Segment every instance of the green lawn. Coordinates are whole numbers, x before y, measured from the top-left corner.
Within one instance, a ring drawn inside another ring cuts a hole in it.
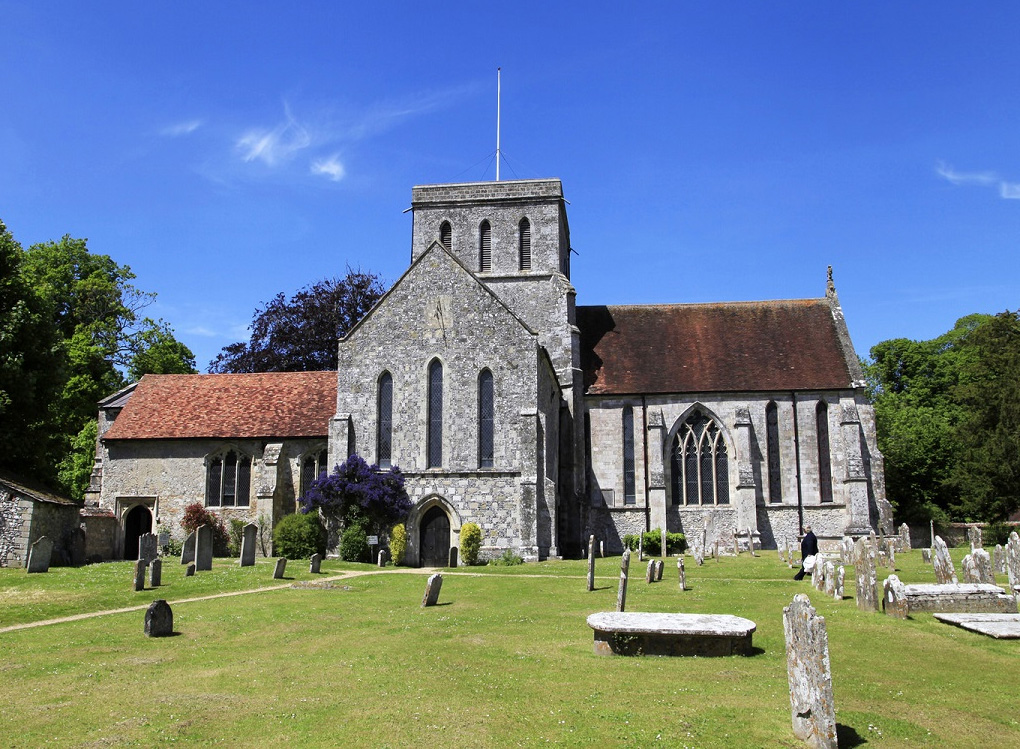
[[[1020,670],[1020,642],[992,640],[935,622],[929,614],[905,621],[858,612],[851,596],[838,603],[823,597],[768,552],[758,558],[730,557],[698,567],[687,557],[688,592],[677,590],[675,559],[668,560],[663,582],[648,586],[643,579],[644,566],[634,560],[627,610],[730,613],[756,621],[755,656],[720,658],[627,658],[594,656],[586,615],[615,607],[619,558],[598,560],[596,592],[585,592],[585,562],[567,561],[446,573],[439,607],[420,609],[425,574],[364,574],[335,581],[333,588],[290,588],[174,605],[176,637],[152,639],[143,636],[141,611],[1,633],[0,744],[9,745],[153,746],[168,743],[216,744],[222,746],[533,746],[798,747],[791,733],[781,611],[798,591],[807,593],[827,621],[841,746],[1020,746],[1020,725],[1013,685]],[[225,559],[213,571],[185,579],[179,565],[166,565],[163,588],[133,593],[129,563],[115,563],[29,576],[22,570],[0,570],[0,626],[74,613],[187,598],[272,585],[270,561],[243,570]],[[898,556],[901,578],[909,582],[934,581],[918,551]],[[326,564],[323,576],[378,571],[366,565]],[[309,581],[307,563],[290,562],[287,577]],[[847,592],[853,594],[852,568],[847,568]]]

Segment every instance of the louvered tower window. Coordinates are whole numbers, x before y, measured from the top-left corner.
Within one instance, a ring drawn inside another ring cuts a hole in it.
[[[729,504],[728,459],[726,444],[722,434],[714,420],[699,412],[694,412],[681,427],[674,439],[671,454],[672,484],[672,503],[677,504],[698,505]]]
[[[766,408],[766,443],[768,466],[768,497],[770,502],[777,503],[782,501],[782,490],[778,419],[778,412],[776,402],[770,402]]]
[[[440,241],[447,250],[452,250],[452,228],[450,222],[445,221],[441,224],[440,231]]]
[[[479,451],[478,462],[480,468],[492,468],[494,464],[494,385],[492,372],[486,369],[480,373],[478,382],[479,418],[478,428],[479,432]]]
[[[491,271],[491,224],[487,221],[483,221],[480,226],[479,265],[480,272],[487,272]]]
[[[634,430],[634,416],[632,407],[628,406],[623,409],[623,452],[624,474],[624,504],[631,505],[636,504],[635,457]]]
[[[442,464],[443,410],[443,366],[438,360],[434,360],[429,366],[428,377],[428,402],[426,451],[427,451],[427,468],[439,468]]]
[[[377,458],[378,465],[382,468],[387,469],[391,467],[392,439],[392,406],[393,384],[392,377],[389,372],[384,372],[379,380],[378,389]]]
[[[828,411],[826,402],[820,401],[816,408],[816,423],[819,473],[820,502],[825,503],[833,502],[828,419]]]
[[[521,271],[527,271],[531,270],[531,229],[530,222],[527,218],[523,218],[520,222],[519,227],[519,267]]]

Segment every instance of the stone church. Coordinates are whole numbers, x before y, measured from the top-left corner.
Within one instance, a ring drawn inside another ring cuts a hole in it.
[[[824,296],[815,299],[701,304],[577,306],[571,279],[570,237],[561,183],[550,179],[417,186],[412,191],[413,228],[410,267],[364,318],[339,342],[339,372],[148,376],[100,403],[100,439],[88,502],[118,521],[117,556],[133,557],[139,533],[158,528],[179,536],[183,507],[197,501],[224,517],[273,523],[291,511],[310,481],[354,452],[382,467],[400,466],[413,506],[408,522],[408,564],[443,565],[463,523],[476,522],[483,530],[483,556],[493,557],[509,549],[529,559],[577,555],[591,533],[618,553],[625,535],[657,528],[685,532],[690,540],[733,543],[734,533],[769,548],[811,526],[823,542],[890,523],[871,405],[830,274]]]

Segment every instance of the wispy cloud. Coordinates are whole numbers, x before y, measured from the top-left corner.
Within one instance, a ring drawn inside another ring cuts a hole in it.
[[[285,120],[271,129],[259,128],[248,129],[238,140],[236,146],[244,162],[261,161],[266,165],[272,167],[290,160],[296,153],[310,146],[312,141],[309,131],[292,116],[289,107],[285,104]]]
[[[161,135],[169,137],[178,137],[190,134],[202,126],[203,122],[198,119],[193,119],[164,127],[160,132]]]
[[[1020,183],[1007,182],[994,172],[960,172],[940,161],[936,166],[936,173],[954,185],[974,185],[992,187],[997,189],[1001,198],[1006,199],[1020,199]]]
[[[324,176],[332,181],[337,182],[344,178],[345,173],[345,169],[343,165],[340,161],[338,155],[334,154],[326,158],[313,161],[311,165],[311,173]]]

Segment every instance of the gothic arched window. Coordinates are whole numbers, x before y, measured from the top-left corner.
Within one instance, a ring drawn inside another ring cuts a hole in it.
[[[715,420],[696,410],[691,414],[678,431],[671,450],[672,488],[674,504],[696,505],[729,504],[728,460],[726,442]]]
[[[449,221],[444,221],[440,227],[440,241],[447,250],[452,250],[452,228]]]
[[[490,370],[485,369],[479,374],[478,387],[478,463],[480,468],[492,468],[494,464],[494,385],[493,376]]]
[[[531,228],[530,221],[526,218],[522,218],[519,224],[519,269],[523,271],[527,271],[531,269]]]
[[[328,471],[327,461],[328,461],[327,449],[323,448],[306,454],[301,463],[300,486],[300,496],[302,496],[311,488],[311,483],[320,477],[320,475]]]
[[[766,407],[766,445],[768,472],[768,501],[775,503],[782,502],[782,484],[779,439],[778,410],[775,402],[770,402]]]
[[[206,505],[212,507],[248,506],[250,502],[250,495],[252,460],[251,456],[241,455],[230,449],[225,455],[213,458],[207,466]]]
[[[491,272],[491,224],[486,220],[481,223],[480,228],[479,251],[479,268],[480,272]]]
[[[833,500],[829,439],[827,403],[820,401],[816,408],[816,424],[818,455],[820,502],[830,504]]]
[[[634,431],[634,415],[632,406],[626,406],[623,410],[623,439],[624,491],[624,504],[632,505],[636,503],[635,456]]]
[[[436,468],[442,466],[443,408],[443,366],[439,360],[432,360],[428,370],[427,419],[427,437],[426,441],[427,461],[427,468]]]
[[[380,468],[390,468],[392,455],[392,407],[393,385],[392,377],[389,372],[384,372],[380,378],[378,384],[377,425],[377,461]]]

